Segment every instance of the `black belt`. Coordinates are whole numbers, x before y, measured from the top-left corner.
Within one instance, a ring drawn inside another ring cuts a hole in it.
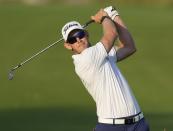
[[[111,124],[131,124],[135,123],[139,121],[143,118],[144,118],[144,116],[142,112],[134,116],[126,118],[113,118],[109,119],[105,118],[107,119],[103,118],[98,118],[98,122],[100,123]]]

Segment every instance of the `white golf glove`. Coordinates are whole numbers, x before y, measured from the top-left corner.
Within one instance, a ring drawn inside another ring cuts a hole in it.
[[[105,8],[104,9],[104,10],[113,21],[115,17],[119,15],[119,14],[114,7],[110,6]]]

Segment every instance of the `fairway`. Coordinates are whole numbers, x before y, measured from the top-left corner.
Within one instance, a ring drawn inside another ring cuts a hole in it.
[[[86,6],[82,5],[78,6],[61,5],[37,6],[11,5],[0,5],[0,93],[0,131],[92,131],[97,121],[95,110],[95,104],[74,72],[74,68],[70,52],[64,49],[63,43],[60,43],[21,68],[16,73],[13,81],[9,81],[7,75],[10,68],[19,64],[22,60],[26,59],[35,53],[61,38],[61,27],[67,22],[73,20],[79,21],[83,24],[90,19],[90,16],[94,14],[102,5],[91,4]],[[137,6],[120,5],[118,8],[121,15],[127,25],[135,40],[137,48],[137,54],[118,64],[129,83],[151,127],[151,131],[161,131],[165,128],[169,131],[173,130],[173,125],[172,121],[173,115],[173,104],[172,99],[173,85],[173,46],[172,42],[173,26],[173,8],[170,6]],[[93,44],[100,40],[102,32],[99,24],[91,24],[88,29]]]

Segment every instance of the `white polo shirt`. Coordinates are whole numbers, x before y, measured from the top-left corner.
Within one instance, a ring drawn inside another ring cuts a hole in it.
[[[107,53],[102,43],[100,42],[93,46],[88,48],[84,50],[81,54],[73,55],[72,57],[74,61],[75,69],[75,70],[77,74],[88,91],[89,93],[93,98],[96,103],[97,111],[97,116],[100,118],[118,118],[130,116],[134,115],[140,112],[140,108],[127,82],[116,65],[116,52],[114,48],[113,47],[109,53]]]

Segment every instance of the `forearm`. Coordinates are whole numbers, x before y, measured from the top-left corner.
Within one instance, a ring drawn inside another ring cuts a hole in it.
[[[116,30],[116,27],[114,23],[110,18],[106,17],[103,21],[102,23],[103,31],[103,38],[101,40],[103,44],[104,44],[107,51],[108,53],[112,47],[113,47],[115,39],[117,38],[117,34],[118,34]]]
[[[105,48],[107,52],[107,53],[112,49],[114,42],[117,37],[118,32],[117,34],[115,23],[110,19],[112,18],[109,18],[106,12],[102,9],[101,10],[97,12],[95,16],[91,16],[91,19],[95,21],[97,23],[102,24],[103,30],[103,35],[101,39],[101,42]]]
[[[118,52],[117,50],[117,55],[118,61],[119,61],[129,56],[135,52],[136,50],[135,44],[133,39],[131,35],[126,26],[120,17],[121,16],[116,16],[114,19],[115,25],[116,23],[117,31],[119,36],[120,44]]]
[[[131,35],[126,26],[120,17],[121,16],[116,16],[114,19],[114,21],[116,25],[119,36],[119,41],[120,39],[121,43],[128,46],[129,45],[130,46],[134,46],[135,47],[134,41]]]
[[[104,35],[109,34],[111,34],[113,31],[114,35],[116,32],[116,28],[115,25],[112,20],[108,17],[106,17],[102,22],[103,31]],[[115,37],[116,36],[114,36],[114,37]]]
[[[118,33],[117,34],[115,23],[108,17],[107,16],[103,22],[102,21],[103,33],[103,37],[108,39],[105,40],[109,40],[108,44],[110,47],[111,49],[113,45]]]

